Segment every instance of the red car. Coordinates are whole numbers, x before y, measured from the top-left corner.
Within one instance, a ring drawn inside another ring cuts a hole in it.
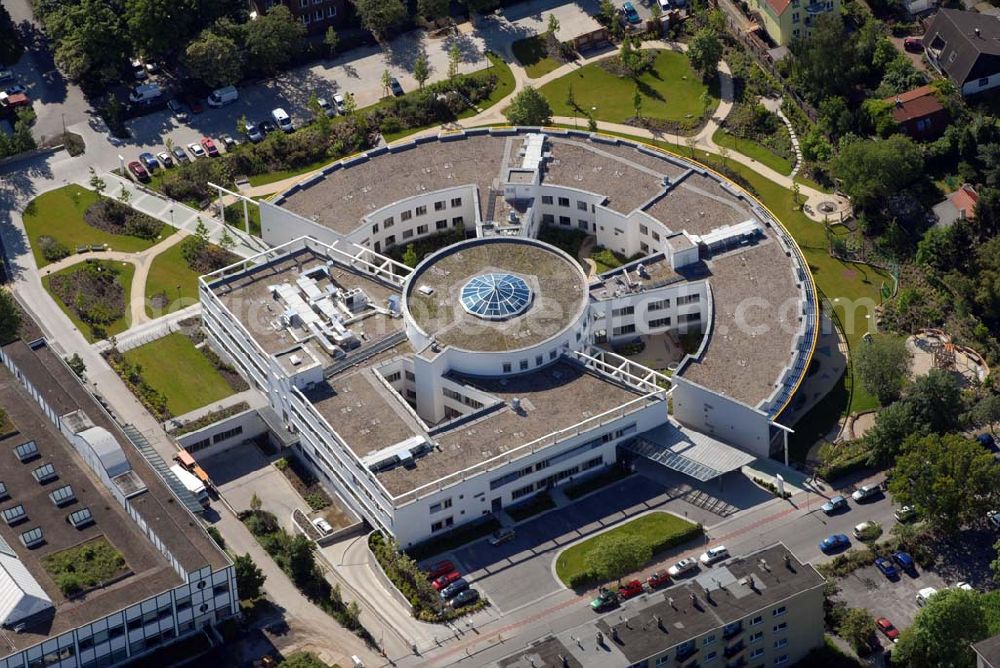
[[[193,114],[199,114],[203,112],[204,108],[200,100],[191,94],[183,96],[183,100]]]
[[[452,571],[439,577],[433,581],[432,585],[436,591],[439,591],[448,585],[457,580],[461,577],[459,571]]]
[[[661,570],[652,574],[648,577],[646,583],[652,590],[670,583],[670,577],[666,570]]]
[[[214,142],[211,138],[207,137],[203,137],[200,143],[202,145],[209,157],[215,157],[219,156],[219,151]]]
[[[920,37],[908,37],[904,39],[903,44],[905,50],[910,52],[919,53],[923,51],[922,40]]]
[[[149,173],[141,163],[137,161],[133,161],[127,164],[128,170],[132,173],[134,177],[143,182],[148,182],[150,179]]]
[[[456,570],[452,561],[448,560],[443,560],[433,564],[428,571],[428,579],[432,580]]]
[[[625,600],[642,594],[644,590],[642,584],[639,580],[631,580],[618,588],[617,593],[622,600]]]
[[[876,620],[876,625],[880,632],[884,634],[890,641],[895,642],[898,640],[899,632],[887,618],[881,617]]]

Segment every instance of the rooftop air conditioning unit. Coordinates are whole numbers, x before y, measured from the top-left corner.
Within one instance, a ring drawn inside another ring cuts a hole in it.
[[[418,291],[422,294],[428,296],[432,295],[434,293],[434,289],[427,285],[422,285],[418,287]]]

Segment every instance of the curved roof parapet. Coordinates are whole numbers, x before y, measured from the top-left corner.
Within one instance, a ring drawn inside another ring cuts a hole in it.
[[[93,427],[79,433],[78,435],[88,446],[101,463],[110,478],[118,476],[131,470],[131,467],[123,451],[113,436],[105,429],[101,427]]]

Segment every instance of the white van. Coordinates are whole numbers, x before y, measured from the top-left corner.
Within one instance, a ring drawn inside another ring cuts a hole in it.
[[[936,589],[932,587],[928,587],[920,590],[916,595],[916,602],[918,606],[923,607],[931,597],[937,593]]]
[[[150,83],[151,84],[142,84],[132,87],[129,98],[131,103],[140,103],[152,101],[161,95],[162,91],[159,85]]]
[[[222,88],[214,90],[207,98],[207,104],[212,107],[221,107],[239,100],[239,94],[236,86],[227,86]]]
[[[282,130],[287,133],[291,133],[294,129],[292,120],[283,108],[275,108],[271,113],[273,119],[276,125]]]

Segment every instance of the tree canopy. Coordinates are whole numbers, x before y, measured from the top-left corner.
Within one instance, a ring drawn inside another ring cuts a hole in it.
[[[842,180],[842,188],[854,201],[855,205],[862,209],[871,209],[881,205],[888,196],[900,191],[922,177],[924,164],[922,148],[910,138],[902,135],[893,135],[887,139],[875,141],[855,141],[841,147],[840,153],[832,161],[832,172]]]
[[[692,66],[704,79],[708,79],[717,74],[718,66],[723,54],[723,45],[716,32],[711,27],[704,27],[694,34],[689,45],[688,56]]]
[[[912,356],[907,349],[903,338],[886,334],[873,334],[870,341],[865,341],[853,351],[855,368],[865,389],[877,398],[882,405],[886,405],[899,397],[912,363]]]
[[[210,31],[204,31],[198,38],[190,43],[185,51],[183,61],[192,74],[212,89],[237,83],[242,75],[242,65],[237,45],[228,37],[218,35]]]
[[[245,31],[245,45],[248,62],[254,68],[266,73],[273,72],[290,62],[299,53],[306,30],[304,26],[294,17],[286,6],[278,4],[274,6],[265,14],[246,24]]]
[[[988,630],[985,613],[978,593],[957,589],[946,589],[935,594],[917,614],[911,626],[902,632],[893,652],[893,664],[910,668],[938,668],[942,666],[958,668],[975,666],[976,660],[971,644],[988,637]]]
[[[930,434],[922,437],[912,437],[905,442],[892,473],[889,489],[896,502],[901,505],[911,505],[935,528],[950,534],[957,533],[963,525],[981,520],[1000,501],[1000,466],[996,466],[993,455],[985,450],[975,441],[951,434],[945,435]]]
[[[14,298],[8,290],[0,289],[0,344],[6,343],[17,337],[21,319],[21,313],[15,302]]]
[[[246,555],[238,555],[233,559],[238,593],[241,600],[252,600],[258,598],[261,594],[266,577],[250,556]]]
[[[548,102],[537,89],[527,84],[522,91],[515,96],[505,113],[508,120],[512,125],[535,126],[546,125],[551,122],[552,111]]]
[[[353,0],[355,8],[363,26],[373,34],[377,40],[383,40],[405,21],[408,15],[406,7],[400,0]]]
[[[963,405],[960,387],[955,373],[934,367],[928,373],[918,377],[906,390],[905,397],[912,410],[914,421],[923,425],[929,430],[940,434],[955,430],[959,425]]]

